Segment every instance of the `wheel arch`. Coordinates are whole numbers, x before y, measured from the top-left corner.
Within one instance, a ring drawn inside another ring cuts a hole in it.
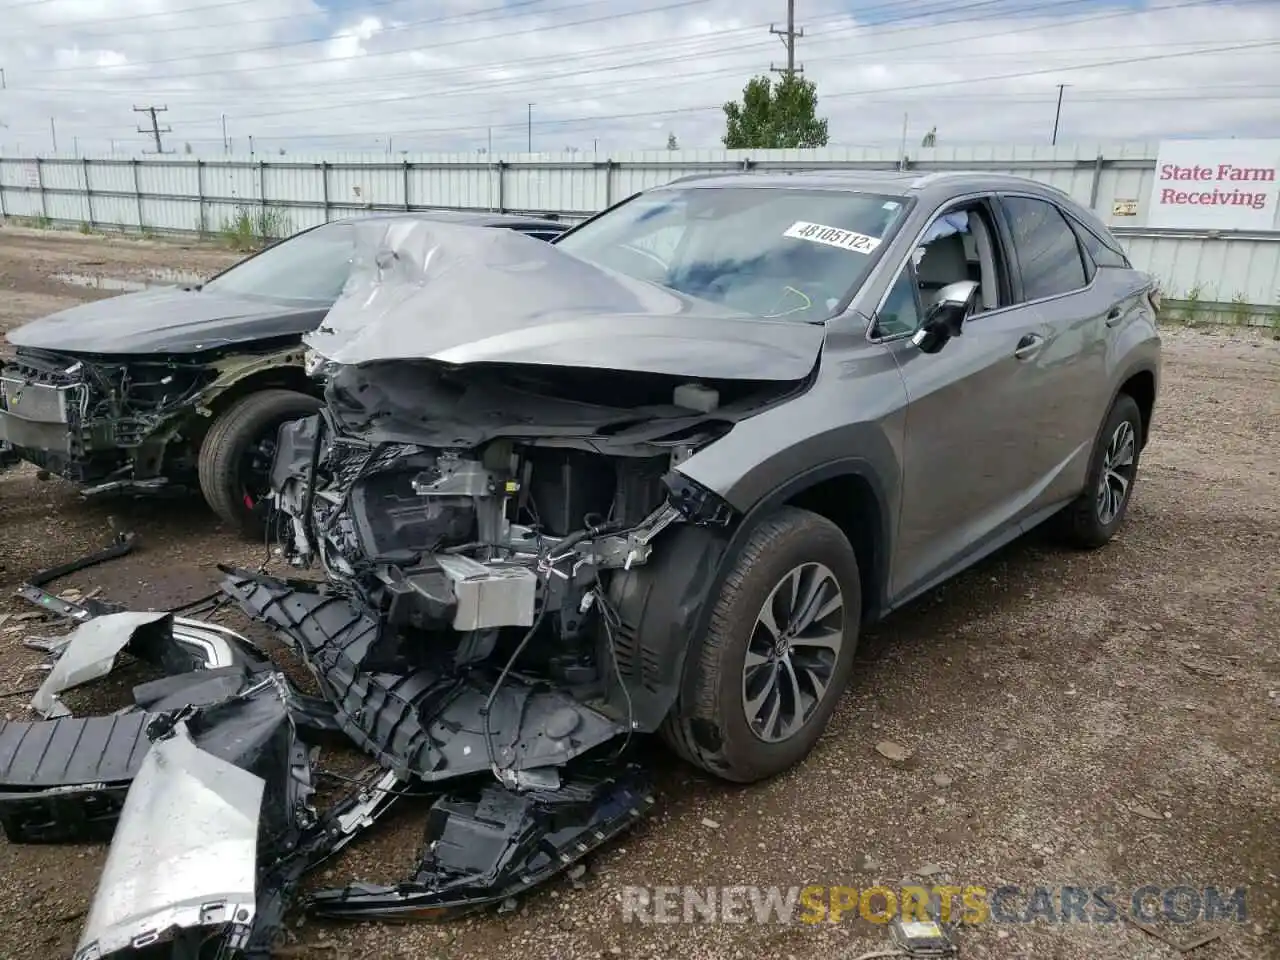
[[[269,389],[285,389],[304,394],[323,400],[323,389],[318,382],[307,376],[303,363],[302,350],[298,349],[263,357],[247,358],[247,362],[228,364],[198,398],[195,408],[203,427],[191,437],[198,446],[204,435],[221,414],[245,396]]]
[[[862,618],[864,622],[877,619],[887,604],[888,562],[891,535],[886,495],[870,464],[860,459],[848,458],[824,464],[793,478],[758,503],[743,520],[742,528],[750,527],[750,521],[784,506],[794,506],[819,514],[837,525],[849,540],[858,562],[862,600]]]
[[[836,523],[849,539],[858,560],[864,622],[878,617],[886,608],[890,542],[889,501],[869,462],[847,457],[818,465],[784,482],[759,499],[727,529],[683,524],[656,542],[655,556],[647,563],[614,574],[609,597],[622,622],[615,640],[620,655],[620,677],[630,694],[626,704],[641,730],[654,731],[689,681],[686,667],[692,641],[708,629],[715,599],[758,522],[785,505],[810,510]]]
[[[1148,443],[1157,392],[1157,377],[1154,369],[1145,366],[1129,372],[1116,391],[1116,396],[1123,394],[1130,396],[1138,406],[1142,420],[1140,444],[1143,449]],[[1113,396],[1112,404],[1116,400]]]

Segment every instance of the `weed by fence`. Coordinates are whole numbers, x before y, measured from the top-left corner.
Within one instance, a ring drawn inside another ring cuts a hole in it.
[[[220,239],[233,250],[248,252],[258,249],[274,241],[285,238],[293,232],[290,219],[280,211],[266,206],[251,208],[241,205],[237,209],[234,217],[224,221],[219,232]]]

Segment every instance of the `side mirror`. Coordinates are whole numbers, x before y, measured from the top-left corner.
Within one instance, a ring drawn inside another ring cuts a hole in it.
[[[936,353],[953,337],[961,335],[964,321],[970,316],[977,302],[978,284],[970,279],[949,284],[939,292],[937,299],[928,311],[921,326],[912,337],[912,343],[925,353]]]

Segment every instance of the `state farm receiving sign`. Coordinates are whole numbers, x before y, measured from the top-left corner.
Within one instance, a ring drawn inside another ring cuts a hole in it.
[[[1147,225],[1154,227],[1236,230],[1277,230],[1278,195],[1280,191],[1280,140],[1268,140],[1230,140],[1164,141],[1160,145],[1147,216]]]

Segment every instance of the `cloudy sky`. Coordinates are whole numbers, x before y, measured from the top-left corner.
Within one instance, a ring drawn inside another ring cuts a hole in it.
[[[165,146],[207,155],[223,153],[223,116],[235,153],[246,152],[250,135],[259,152],[391,151],[524,151],[531,138],[534,151],[660,149],[674,133],[682,147],[717,148],[723,129],[722,102],[739,95],[748,77],[785,63],[784,45],[768,28],[786,24],[784,0],[277,0],[0,0],[0,149],[9,154],[51,151],[51,117],[61,152],[142,151],[135,106],[164,105]],[[1065,85],[1059,142],[1197,136],[1280,137],[1280,0],[797,0],[798,62],[816,84],[833,145],[897,144],[906,113],[911,143],[936,126],[938,143],[1049,142],[1059,84]]]

